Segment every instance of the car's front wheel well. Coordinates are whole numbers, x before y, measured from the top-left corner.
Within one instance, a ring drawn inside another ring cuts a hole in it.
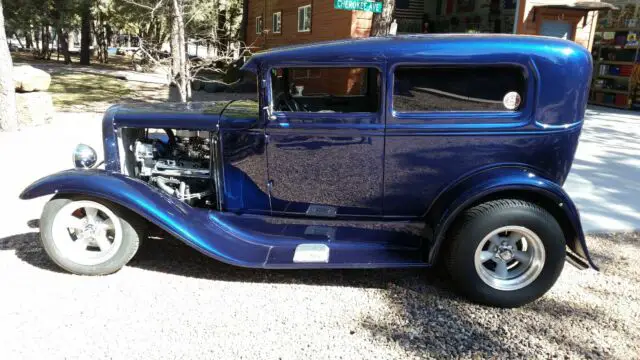
[[[87,194],[71,192],[66,192],[62,193],[57,193],[49,200],[62,199],[67,199],[75,201],[80,200],[87,200],[94,201],[117,208],[120,213],[142,229],[146,229],[152,225],[145,217],[129,208],[124,204],[114,201],[105,197],[91,195]]]

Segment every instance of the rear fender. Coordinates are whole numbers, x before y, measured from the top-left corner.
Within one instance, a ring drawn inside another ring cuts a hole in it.
[[[88,170],[78,170],[74,169],[57,173],[38,180],[26,188],[20,195],[20,199],[29,199],[52,194],[72,194],[85,195],[105,199],[127,208],[208,256],[229,264],[248,267],[262,267],[268,255],[270,246],[264,243],[247,241],[228,230],[223,222],[215,221],[215,217],[209,211],[192,207],[138,180],[117,173],[94,169]]]
[[[434,262],[445,240],[447,233],[459,214],[472,206],[492,199],[510,197],[522,198],[540,204],[556,218],[563,229],[568,250],[567,259],[573,264],[581,268],[597,268],[589,255],[577,208],[573,202],[560,186],[545,178],[540,176],[530,169],[518,167],[502,167],[485,170],[467,177],[442,192],[430,208],[426,216],[427,222],[433,230],[433,244],[429,253],[429,262]]]

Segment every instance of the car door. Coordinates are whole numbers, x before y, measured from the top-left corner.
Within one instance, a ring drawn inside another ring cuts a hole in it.
[[[267,143],[268,173],[272,209],[274,214],[293,214],[313,217],[374,216],[382,214],[382,203],[384,140],[384,124],[379,67],[344,67],[302,69],[298,68],[270,69],[268,79],[269,98],[272,105],[272,116],[266,127]]]

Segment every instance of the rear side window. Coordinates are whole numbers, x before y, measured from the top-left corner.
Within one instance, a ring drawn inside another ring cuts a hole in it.
[[[397,112],[442,112],[465,111],[499,111],[510,112],[517,111],[522,108],[525,97],[526,81],[522,69],[514,66],[470,66],[466,67],[399,67],[395,69],[394,83],[393,106]]]

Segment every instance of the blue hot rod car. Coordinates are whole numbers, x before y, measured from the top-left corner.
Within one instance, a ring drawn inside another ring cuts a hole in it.
[[[103,118],[104,169],[98,169],[95,151],[84,144],[75,148],[74,168],[38,180],[21,193],[22,200],[55,193],[45,207],[40,223],[42,244],[55,263],[74,274],[101,275],[117,271],[133,257],[149,226],[156,226],[212,258],[233,265],[274,269],[424,267],[443,262],[458,289],[474,301],[497,306],[518,306],[540,297],[554,284],[566,260],[581,268],[595,267],[588,254],[577,208],[561,187],[571,167],[584,118],[592,67],[590,54],[580,46],[568,41],[541,37],[465,35],[426,36],[422,35],[338,41],[275,49],[255,55],[242,67],[258,80],[255,100],[202,103],[110,107]]]

